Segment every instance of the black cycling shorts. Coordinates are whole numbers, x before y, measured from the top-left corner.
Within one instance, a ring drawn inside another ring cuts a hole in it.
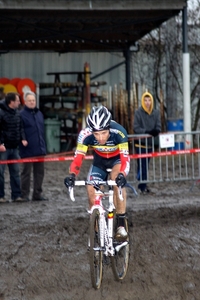
[[[103,180],[103,181],[107,179],[108,172],[107,169],[112,169],[114,165],[119,164],[121,164],[120,157],[119,155],[109,158],[110,159],[104,158],[96,154],[94,154],[94,158],[93,163],[90,168],[88,175],[88,180],[96,180],[98,181]]]

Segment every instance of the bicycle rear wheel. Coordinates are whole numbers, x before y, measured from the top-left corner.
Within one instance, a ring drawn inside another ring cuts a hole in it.
[[[129,257],[129,237],[128,235],[127,242],[124,246],[122,246],[117,252],[117,248],[118,248],[124,243],[118,241],[114,238],[113,243],[113,245],[115,249],[115,255],[113,256],[111,256],[111,263],[112,269],[114,276],[117,281],[123,280],[126,275],[128,269]],[[113,238],[115,235],[115,234],[117,226],[117,218],[115,214],[113,228],[114,229]],[[125,228],[128,234],[128,222],[126,217],[124,220],[125,224]]]
[[[100,234],[99,225],[99,213],[98,209],[94,209],[90,218],[90,270],[92,286],[96,289],[99,289],[101,285],[102,277],[102,259],[103,257],[100,245],[100,237],[99,232]]]

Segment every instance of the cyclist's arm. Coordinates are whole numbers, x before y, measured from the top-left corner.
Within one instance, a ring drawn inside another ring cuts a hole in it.
[[[119,150],[120,154],[121,166],[120,172],[124,174],[126,176],[128,175],[130,168],[130,160],[129,153],[128,142],[124,142],[124,143],[119,144]]]
[[[81,144],[77,144],[77,146],[75,154],[74,159],[69,168],[69,173],[75,173],[73,174],[78,175],[80,171],[81,166],[86,153],[87,153],[88,147],[88,146]]]

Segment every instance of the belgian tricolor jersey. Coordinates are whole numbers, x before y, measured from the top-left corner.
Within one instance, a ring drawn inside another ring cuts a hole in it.
[[[94,136],[91,130],[87,126],[85,129],[81,130],[78,136],[77,145],[74,160],[70,166],[70,173],[78,174],[83,160],[87,152],[88,148],[92,148],[96,154],[104,158],[108,159],[119,155],[121,162],[121,168],[120,172],[124,173],[126,175],[128,174],[130,166],[129,150],[128,145],[128,139],[126,130],[119,124],[112,120],[110,124],[110,135],[105,145],[100,145]]]

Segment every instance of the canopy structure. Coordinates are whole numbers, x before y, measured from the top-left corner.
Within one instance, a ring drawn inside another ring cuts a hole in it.
[[[53,51],[62,53],[67,52],[96,51],[125,51],[129,49],[134,49],[137,41],[149,32],[156,28],[169,19],[177,15],[187,4],[186,0],[109,0],[94,0],[88,1],[82,0],[38,0],[0,0],[0,53],[6,53],[10,51]]]

